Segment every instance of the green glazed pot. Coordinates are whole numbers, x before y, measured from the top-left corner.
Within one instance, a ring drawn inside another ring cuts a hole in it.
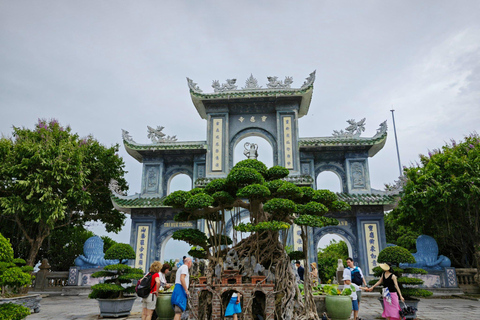
[[[350,296],[336,296],[328,295],[325,300],[327,313],[331,320],[349,320],[352,310],[352,301]]]
[[[172,307],[171,302],[172,293],[161,293],[163,294],[158,294],[156,305],[156,311],[158,319],[159,320],[169,320],[173,319],[175,315],[174,310]]]

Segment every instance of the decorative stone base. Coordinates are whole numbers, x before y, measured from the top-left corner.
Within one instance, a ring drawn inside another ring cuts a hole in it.
[[[242,296],[242,307],[243,309],[249,299],[253,299],[253,302],[258,302],[258,296],[262,296],[265,298],[264,317],[262,316],[265,320],[274,320],[274,303],[275,299],[273,291],[274,287],[274,284],[265,284],[261,285],[249,284],[219,284],[211,286],[201,285],[197,285],[193,290],[190,300],[192,308],[189,314],[189,320],[198,319],[198,311],[200,307],[200,296],[204,293],[212,293],[212,302],[211,315],[210,319],[215,320],[224,319],[225,308],[223,306],[226,301],[222,301],[223,297],[228,294],[228,291],[234,291],[239,292]],[[246,310],[242,310],[243,320],[253,320],[250,316],[250,312],[246,312]]]
[[[36,313],[40,312],[40,302],[42,298],[39,294],[31,294],[25,296],[9,298],[0,298],[0,304],[13,303],[18,305],[22,305],[30,309],[32,313]]]

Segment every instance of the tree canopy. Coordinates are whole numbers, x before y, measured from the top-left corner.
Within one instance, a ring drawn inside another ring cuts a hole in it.
[[[68,127],[63,127],[55,120],[39,120],[34,129],[13,127],[13,138],[1,137],[0,142],[0,214],[2,219],[8,219],[14,222],[20,234],[29,243],[29,254],[26,258],[28,265],[33,265],[37,260],[37,254],[45,239],[54,229],[69,225],[83,225],[89,221],[100,221],[104,223],[108,232],[118,232],[124,223],[125,214],[114,209],[110,197],[109,183],[113,179],[117,180],[121,190],[127,190],[123,160],[117,155],[118,145],[108,148],[102,145],[91,136],[82,139]]]
[[[420,234],[428,234],[437,240],[441,254],[448,256],[456,267],[463,267],[480,266],[480,206],[480,139],[478,134],[472,134],[459,143],[453,140],[441,148],[420,156],[420,163],[404,169],[406,183],[398,207],[387,216],[387,232],[395,237],[400,236],[399,231],[404,230],[401,244],[410,247],[413,239]]]
[[[251,232],[250,236],[234,246],[240,258],[255,256],[258,262],[268,269],[272,268],[276,281],[275,290],[284,293],[283,298],[276,304],[277,318],[290,318],[294,306],[304,305],[299,312],[303,314],[299,319],[317,319],[313,298],[309,292],[308,280],[306,281],[305,302],[299,302],[301,295],[296,290],[295,280],[288,257],[284,249],[288,231],[291,225],[296,224],[300,226],[304,252],[308,256],[307,248],[308,238],[307,227],[320,227],[339,224],[336,219],[324,216],[330,211],[342,211],[351,209],[349,205],[338,200],[335,194],[327,190],[315,190],[310,187],[301,187],[282,179],[289,175],[289,170],[279,166],[268,168],[259,160],[247,159],[236,164],[225,178],[216,179],[210,182],[202,189],[194,189],[190,191],[175,191],[165,198],[164,204],[183,210],[175,216],[175,220],[182,221],[205,219],[207,227],[207,234],[195,229],[175,231],[172,238],[186,241],[195,248],[195,255],[213,260],[212,267],[221,262],[222,248],[233,242],[225,234],[225,223],[228,212],[233,212],[233,229],[243,232]],[[236,223],[241,208],[250,212],[250,223]],[[283,243],[278,240],[281,231]]]
[[[318,273],[320,280],[321,278],[322,283],[326,283],[336,277],[336,273],[338,265],[338,259],[342,259],[345,268],[346,266],[346,260],[349,256],[348,255],[348,247],[345,241],[338,241],[332,239],[329,244],[326,248],[318,249],[318,263]]]

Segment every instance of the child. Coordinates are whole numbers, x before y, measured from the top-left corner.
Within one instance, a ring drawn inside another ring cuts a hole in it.
[[[365,290],[369,289],[365,287],[360,287],[357,285],[351,282],[351,280],[348,276],[343,278],[344,282],[344,286],[345,285],[343,290],[345,290],[349,287],[352,291],[351,295],[352,301],[352,309],[354,313],[354,320],[360,320],[358,317],[358,310],[359,310],[356,291],[359,290]]]
[[[225,317],[232,316],[233,314],[233,320],[238,320],[238,318],[237,314],[241,314],[241,306],[240,302],[241,294],[236,292],[234,292],[227,306],[225,314]]]

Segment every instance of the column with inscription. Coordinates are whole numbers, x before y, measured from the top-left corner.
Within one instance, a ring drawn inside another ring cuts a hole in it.
[[[377,259],[379,252],[379,240],[377,224],[373,223],[364,223],[365,242],[366,241],[365,245],[367,257],[368,267],[368,274],[373,274],[373,268],[377,266]]]
[[[146,272],[147,268],[147,258],[149,234],[149,225],[137,225],[136,251],[135,268],[140,268]]]

